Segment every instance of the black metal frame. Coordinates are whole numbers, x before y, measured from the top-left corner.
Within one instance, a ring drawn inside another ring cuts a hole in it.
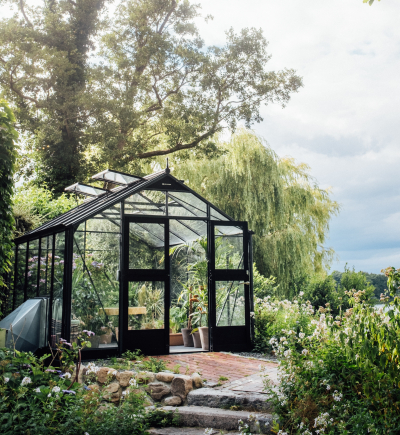
[[[251,347],[251,335],[250,312],[251,281],[250,280],[251,272],[249,264],[249,232],[247,226],[247,222],[241,221],[210,221],[209,240],[208,244],[210,247],[209,296],[210,316],[209,320],[211,341],[210,344],[210,350],[215,351],[248,351]],[[220,281],[243,281],[245,292],[245,326],[217,326],[216,311],[216,282]],[[243,269],[216,269],[215,262],[215,226],[234,226],[242,229],[243,233]]]
[[[111,207],[119,203],[122,232],[120,240],[119,301],[119,348],[89,349],[83,352],[86,358],[95,358],[116,355],[127,349],[127,284],[130,279],[139,280],[149,279],[148,272],[128,271],[127,266],[127,250],[129,246],[126,229],[130,222],[163,222],[165,226],[165,250],[166,267],[165,274],[161,275],[165,281],[165,308],[164,349],[163,354],[169,353],[169,313],[170,295],[169,232],[169,219],[190,221],[195,220],[207,221],[208,253],[207,251],[209,283],[208,287],[209,297],[209,324],[210,350],[249,350],[252,336],[253,324],[249,311],[253,310],[252,289],[252,247],[251,234],[247,229],[247,222],[237,222],[214,205],[171,175],[168,169],[145,177],[138,181],[89,200],[21,237],[16,240],[16,249],[14,275],[13,310],[16,303],[16,286],[18,263],[21,252],[18,245],[27,242],[25,263],[28,261],[29,242],[52,234],[52,269],[49,308],[50,314],[52,309],[54,277],[54,258],[56,234],[61,232],[65,234],[64,282],[62,337],[70,341],[72,280],[73,248],[74,232],[80,224]],[[215,280],[239,280],[251,283],[245,285],[246,303],[245,307],[246,323],[245,327],[216,327]],[[243,228],[243,234],[245,265],[244,271],[226,270],[215,270],[215,254],[214,231],[215,225],[239,226]],[[124,214],[124,200],[128,197],[144,190],[157,190],[166,192],[166,208],[164,216]],[[207,212],[205,216],[170,216],[168,212],[168,191],[189,192],[206,204]],[[212,220],[211,208],[227,219],[226,221]],[[24,288],[24,301],[27,296],[27,265],[25,265]],[[49,315],[49,341],[51,332],[51,315]],[[152,281],[158,272],[150,271]],[[221,328],[226,328],[223,333]],[[228,338],[233,337],[234,341]]]

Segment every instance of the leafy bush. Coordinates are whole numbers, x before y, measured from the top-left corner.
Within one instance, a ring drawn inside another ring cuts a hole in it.
[[[335,313],[339,311],[340,301],[338,293],[337,293],[335,281],[332,276],[325,276],[315,275],[309,279],[304,288],[304,296],[306,300],[309,300],[314,309],[318,310],[320,306],[325,308],[327,303],[329,303],[331,308]]]
[[[281,434],[295,434],[308,435],[322,433],[333,435],[346,434],[398,434],[400,430],[400,325],[399,298],[395,295],[400,283],[400,272],[391,268],[386,271],[393,300],[386,296],[381,296],[386,305],[385,309],[376,310],[365,302],[366,290],[346,292],[350,303],[354,306],[335,318],[328,309],[320,309],[319,320],[314,319],[310,322],[311,332],[299,332],[294,328],[283,330],[283,338],[270,340],[278,355],[282,358],[280,366],[281,384],[277,389],[267,385],[267,389],[272,399],[280,421]]]
[[[164,425],[178,424],[176,417],[171,413],[158,414],[146,413],[143,406],[145,393],[138,394],[128,389],[120,406],[108,405],[100,408],[102,397],[78,383],[72,383],[72,374],[50,367],[46,368],[44,362],[49,355],[39,358],[29,353],[0,349],[0,434],[5,435],[105,435],[144,435],[151,424]]]
[[[312,319],[313,319],[314,309],[310,304],[301,300],[303,294],[300,292],[300,300],[294,300],[293,303],[287,300],[281,301],[275,300],[268,296],[264,299],[256,298],[254,317],[255,323],[255,329],[254,350],[264,352],[272,350],[271,339],[278,339],[285,334],[281,331],[288,329],[293,329],[297,331],[309,332]]]
[[[70,210],[81,202],[76,199],[72,196],[64,193],[56,198],[52,191],[44,187],[39,187],[32,185],[18,189],[13,198],[13,211],[16,222],[16,236],[22,235],[25,232],[33,229],[46,221],[54,218]]]

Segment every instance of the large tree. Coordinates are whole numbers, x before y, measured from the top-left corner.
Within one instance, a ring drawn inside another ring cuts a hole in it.
[[[230,29],[226,35],[226,43],[219,47],[206,47],[194,23],[199,14],[199,5],[192,4],[187,0],[123,0],[110,14],[103,0],[53,0],[38,7],[28,7],[23,0],[10,0],[16,7],[15,17],[0,22],[0,81],[3,91],[14,104],[21,129],[31,134],[34,160],[40,162],[37,178],[60,191],[69,182],[86,178],[95,170],[109,166],[121,170],[139,169],[139,160],[190,149],[197,155],[219,153],[212,137],[226,127],[234,130],[239,120],[248,125],[261,121],[260,108],[263,103],[278,102],[284,106],[301,85],[301,80],[292,69],[273,73],[266,68],[269,56],[266,50],[267,43],[260,29],[245,29],[238,33]]]
[[[249,227],[255,231],[254,242],[255,263],[260,272],[267,276],[271,275],[277,278],[283,296],[289,297],[289,287],[307,274],[324,273],[333,255],[333,250],[325,246],[331,217],[338,213],[339,205],[331,199],[329,190],[320,188],[316,180],[310,176],[308,166],[288,158],[279,158],[269,146],[251,131],[241,129],[226,142],[220,142],[218,146],[222,154],[218,159],[190,159],[181,164],[178,155],[172,163],[174,175],[184,179],[191,187],[237,220],[249,221]]]

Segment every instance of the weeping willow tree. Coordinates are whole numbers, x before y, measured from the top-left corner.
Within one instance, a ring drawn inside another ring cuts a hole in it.
[[[218,143],[222,155],[216,159],[193,159],[189,158],[179,162],[179,157],[175,157],[174,175],[185,180],[189,186],[237,220],[249,221],[249,227],[255,232],[254,241],[255,262],[260,272],[267,276],[274,275],[277,279],[283,296],[289,296],[291,284],[299,280],[304,275],[324,272],[334,254],[333,250],[324,246],[331,217],[339,212],[339,205],[331,199],[329,190],[321,189],[309,173],[310,169],[306,164],[298,164],[291,158],[279,158],[264,141],[251,131],[242,129],[232,136],[229,141]]]

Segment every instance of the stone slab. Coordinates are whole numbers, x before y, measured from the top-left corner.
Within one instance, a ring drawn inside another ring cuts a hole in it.
[[[180,428],[174,427],[170,428],[152,428],[147,432],[151,435],[204,435],[205,428],[196,428],[182,427]],[[224,435],[237,435],[241,432],[237,431],[224,432]],[[220,430],[213,430],[212,435],[220,435]]]
[[[272,406],[266,399],[265,395],[254,393],[245,393],[228,390],[219,390],[207,388],[201,388],[203,389],[194,390],[189,393],[187,397],[187,404],[190,406],[205,406],[213,408],[226,408],[228,409],[233,406],[236,406],[243,410],[259,412],[267,412],[272,410]]]
[[[241,411],[235,411],[198,406],[192,406],[174,407],[166,406],[161,409],[178,413],[180,422],[183,426],[222,429],[228,431],[233,431],[238,430],[238,420],[242,419],[244,423],[249,423],[249,412]],[[270,414],[262,413],[257,413],[257,419],[260,425],[261,433],[269,434],[272,424],[272,417]]]

